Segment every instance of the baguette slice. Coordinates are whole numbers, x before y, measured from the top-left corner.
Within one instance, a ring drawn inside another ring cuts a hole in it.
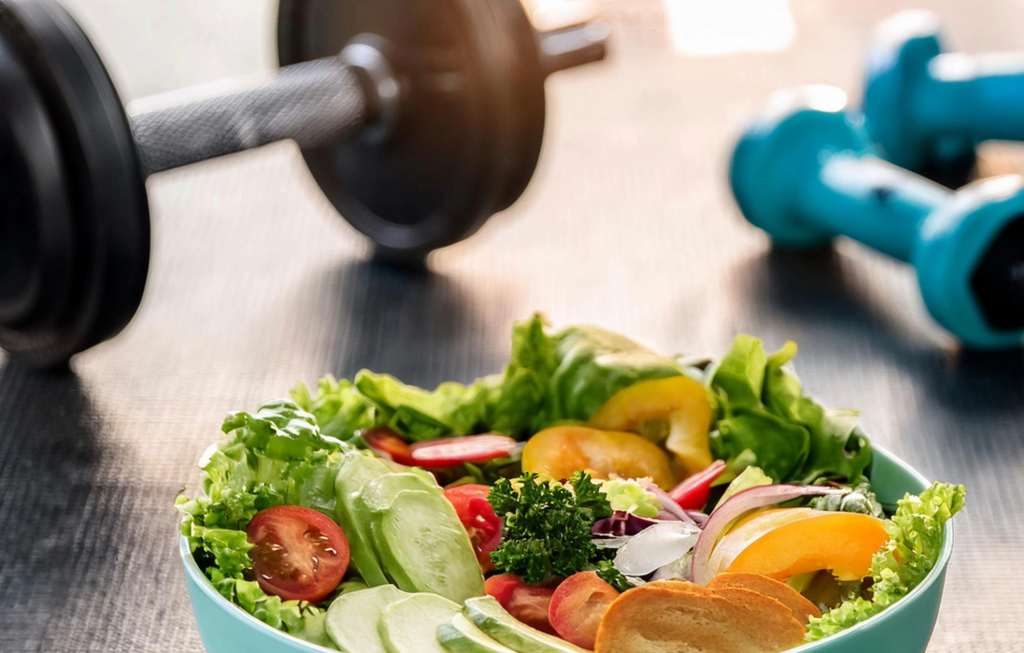
[[[806,629],[796,621],[789,609],[776,600],[750,590],[740,589],[725,589],[718,592],[687,583],[661,582],[646,585],[623,593],[612,603],[601,622],[595,648],[595,653],[776,653],[801,645]]]
[[[778,601],[791,610],[794,617],[799,623],[805,626],[809,623],[810,617],[821,617],[822,613],[815,605],[794,589],[787,584],[763,575],[739,572],[718,574],[707,587],[713,590],[730,588],[737,589],[746,589],[761,593]]]

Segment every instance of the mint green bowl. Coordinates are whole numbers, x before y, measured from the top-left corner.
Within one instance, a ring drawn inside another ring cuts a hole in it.
[[[787,653],[924,653],[934,628],[942,595],[947,567],[953,548],[953,526],[951,521],[946,528],[942,552],[937,566],[923,583],[905,598],[884,612],[838,635],[819,642],[793,649]],[[219,595],[201,571],[190,553],[186,538],[181,537],[180,548],[193,609],[202,640],[209,653],[305,653],[331,651],[326,648],[294,638],[265,624]],[[925,478],[899,459],[885,451],[876,449],[870,477],[877,496],[883,504],[892,505],[906,493],[918,494],[929,485]]]

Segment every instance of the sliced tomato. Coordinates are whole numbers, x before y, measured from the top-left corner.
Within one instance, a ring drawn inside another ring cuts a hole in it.
[[[315,603],[323,600],[339,585],[349,565],[350,552],[346,536],[340,527],[326,515],[308,508],[293,506],[279,506],[262,511],[253,518],[247,530],[248,540],[256,546],[251,552],[257,582],[264,591],[287,600],[297,600]]]
[[[415,444],[410,449],[413,462],[424,467],[444,467],[466,463],[477,463],[508,456],[516,446],[516,441],[509,437],[491,434],[483,434],[450,438]]]
[[[620,593],[600,578],[592,571],[583,571],[575,574],[562,582],[554,592],[549,605],[549,621],[556,633],[568,642],[587,649],[594,649],[599,625],[609,606]]]
[[[669,494],[683,509],[700,510],[708,503],[713,482],[719,478],[726,470],[726,463],[722,461],[716,461],[703,470],[691,476],[671,490]]]
[[[528,585],[512,573],[490,577],[485,583],[485,593],[495,598],[503,608],[519,621],[534,628],[553,635],[558,635],[549,621],[549,607],[555,589],[546,585]]]
[[[403,465],[412,466],[419,464],[413,460],[410,446],[396,433],[392,429],[385,427],[377,427],[362,431],[361,435],[365,443],[378,455]]]
[[[490,554],[499,546],[501,534],[501,521],[496,515],[487,498],[490,488],[486,486],[468,484],[445,489],[445,495],[455,508],[461,522],[468,532],[479,562],[485,574],[495,567],[490,559]]]

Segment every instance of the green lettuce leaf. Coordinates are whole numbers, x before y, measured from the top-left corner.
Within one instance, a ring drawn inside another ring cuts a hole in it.
[[[813,642],[838,633],[877,614],[906,596],[923,581],[936,565],[940,556],[945,525],[964,505],[966,491],[962,486],[935,483],[918,496],[908,495],[898,503],[897,511],[884,525],[891,539],[873,558],[871,574],[874,581],[871,600],[861,598],[844,603],[821,617],[810,619],[806,641]]]
[[[717,504],[719,506],[723,504],[734,495],[751,488],[769,485],[773,485],[773,479],[757,466],[749,466],[732,481],[728,486]]]
[[[330,375],[319,380],[315,397],[310,391],[306,384],[300,381],[290,393],[293,401],[303,410],[313,415],[322,434],[348,442],[356,438],[359,430],[375,425],[373,407],[355,388],[349,380],[339,381]]]
[[[712,450],[716,457],[730,461],[741,455],[753,454],[757,465],[778,482],[811,483],[823,478],[857,481],[870,464],[872,454],[869,441],[857,426],[857,412],[849,410],[828,410],[804,393],[800,379],[787,365],[797,353],[797,345],[788,341],[780,351],[767,355],[761,340],[741,334],[735,340],[731,349],[716,366],[709,371],[708,380],[719,414],[717,429],[712,435]]]
[[[648,490],[635,479],[615,479],[602,482],[601,488],[610,504],[613,511],[620,511],[630,513],[639,517],[650,518],[656,518],[662,509],[661,504],[656,496]]]

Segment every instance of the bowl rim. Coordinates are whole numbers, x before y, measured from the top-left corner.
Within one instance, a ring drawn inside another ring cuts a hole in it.
[[[337,653],[337,649],[332,649],[304,640],[272,627],[220,594],[198,566],[193,556],[186,536],[179,534],[179,549],[186,573],[197,587],[216,602],[220,602],[236,612],[231,613],[234,617],[242,619],[263,632],[272,639],[315,653]],[[893,605],[878,614],[835,635],[788,650],[786,653],[812,653],[826,643],[834,642],[886,619],[891,618],[901,611],[916,597],[925,592],[939,581],[951,558],[954,544],[954,525],[951,519],[945,525],[942,550],[935,565],[921,584]],[[926,487],[932,484],[923,475],[899,457],[884,448],[872,444],[873,453],[880,453],[905,470]],[[190,596],[190,601],[194,610],[195,606]]]

